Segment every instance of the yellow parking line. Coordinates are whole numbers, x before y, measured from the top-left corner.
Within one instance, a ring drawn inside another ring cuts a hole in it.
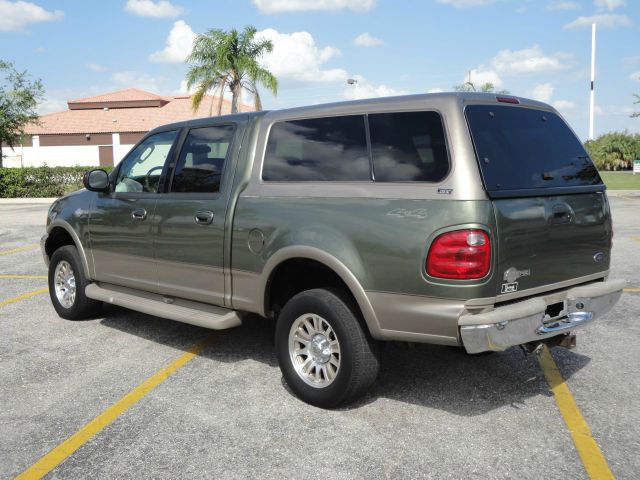
[[[0,251],[0,256],[23,251],[32,250],[40,247],[40,245],[38,244],[31,244],[33,245],[29,245],[12,249],[3,251]]]
[[[578,453],[590,479],[615,479],[583,416],[561,374],[546,345],[538,358],[539,363],[555,399],[556,403],[569,430]]]
[[[25,293],[16,297],[10,298],[6,300],[0,300],[0,307],[2,307],[21,300],[29,298],[42,293],[48,292],[49,288],[42,288],[31,292]]]
[[[632,238],[632,239],[638,242],[640,242],[640,237],[636,236],[630,238]]]
[[[627,288],[622,291],[629,292],[640,292],[640,288]]]
[[[49,278],[45,275],[0,275],[0,279],[44,279]]]
[[[25,471],[16,477],[16,480],[29,479],[40,479],[54,469],[97,434],[145,396],[174,373],[195,357],[213,341],[214,336],[210,336],[202,342],[193,346],[178,358],[143,382],[84,426],[62,443],[53,449]]]

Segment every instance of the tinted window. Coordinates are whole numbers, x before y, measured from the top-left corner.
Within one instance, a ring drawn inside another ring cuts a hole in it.
[[[370,181],[370,170],[366,140],[364,116],[343,116],[280,122],[272,126],[267,145],[263,169],[262,179],[270,181]]]
[[[165,162],[178,131],[168,131],[149,136],[138,145],[127,155],[119,169],[115,188],[115,192],[156,192]]]
[[[435,112],[402,112],[395,113],[369,114],[369,122],[375,179],[378,182],[411,181],[434,182],[444,179],[449,169],[449,164],[443,127],[440,115]]]
[[[481,105],[467,106],[465,110],[486,188],[490,192],[503,192],[507,190],[518,190],[595,185],[602,184],[599,175],[580,142],[560,117],[554,113],[518,107]]]
[[[191,129],[188,134],[183,145],[175,170],[171,186],[171,192],[188,192],[211,193],[219,192],[223,169],[229,146],[233,138],[234,127],[230,125],[221,125],[209,127]]]

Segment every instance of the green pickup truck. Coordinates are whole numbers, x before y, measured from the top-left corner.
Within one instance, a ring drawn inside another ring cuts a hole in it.
[[[50,208],[42,248],[49,270],[50,299],[61,318],[78,319],[96,315],[103,302],[212,329],[236,328],[248,313],[276,319],[275,347],[282,373],[291,389],[307,403],[330,408],[351,401],[364,393],[378,375],[380,341],[411,341],[462,347],[469,353],[504,350],[517,344],[533,350],[543,344],[573,346],[575,330],[608,312],[619,298],[625,282],[608,279],[613,231],[605,186],[578,138],[550,105],[517,97],[469,93],[445,93],[395,97],[199,119],[164,126],[150,131],[110,174],[98,169],[86,172],[84,189],[57,200]]]

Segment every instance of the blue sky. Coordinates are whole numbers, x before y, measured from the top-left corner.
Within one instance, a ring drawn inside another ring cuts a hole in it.
[[[598,23],[595,135],[614,130],[640,131],[640,118],[628,118],[634,107],[632,93],[640,93],[640,0],[201,0],[111,0],[107,1],[51,0],[20,1],[0,0],[0,59],[9,60],[43,80],[48,94],[40,112],[64,110],[66,100],[129,87],[137,87],[163,94],[184,93],[185,56],[193,36],[210,28],[240,28],[250,24],[275,43],[274,53],[263,61],[281,80],[277,98],[265,94],[264,106],[270,109],[364,97],[449,90],[466,79],[469,71],[475,84],[489,80],[514,94],[540,99],[555,105],[583,139],[587,137],[590,68],[591,22]],[[347,84],[346,78],[358,78],[358,89]]]

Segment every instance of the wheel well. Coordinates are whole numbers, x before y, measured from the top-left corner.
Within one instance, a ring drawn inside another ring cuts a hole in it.
[[[280,310],[290,298],[303,291],[315,288],[332,288],[341,290],[350,296],[357,307],[357,303],[346,283],[332,269],[317,261],[309,259],[299,258],[288,260],[278,265],[269,278],[265,295],[265,311],[268,316],[276,316]]]
[[[45,246],[45,251],[49,258],[50,258],[57,249],[63,246],[68,245],[75,245],[73,239],[69,233],[65,229],[61,227],[55,227],[49,234]]]

